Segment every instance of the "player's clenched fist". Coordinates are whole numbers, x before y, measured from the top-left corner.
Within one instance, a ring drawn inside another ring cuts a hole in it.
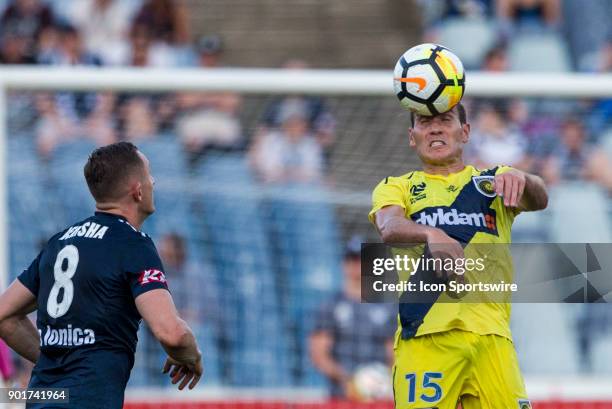
[[[504,205],[508,207],[518,207],[524,193],[526,181],[526,174],[523,172],[515,169],[511,169],[506,172],[499,174],[494,177],[494,187],[496,194],[503,198]]]

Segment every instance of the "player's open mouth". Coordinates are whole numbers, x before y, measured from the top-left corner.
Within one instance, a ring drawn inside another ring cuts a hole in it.
[[[447,144],[443,141],[439,140],[433,140],[435,141],[431,141],[429,146],[433,148],[441,146],[445,146]]]

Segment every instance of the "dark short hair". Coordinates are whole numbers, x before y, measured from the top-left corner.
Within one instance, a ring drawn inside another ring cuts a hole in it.
[[[458,114],[460,122],[463,125],[467,123],[467,115],[466,110],[462,103],[460,101],[453,109],[456,107]],[[414,126],[415,114],[413,111],[410,111],[411,127],[413,127]],[[437,115],[432,115],[435,116]]]
[[[84,169],[84,174],[87,184],[92,195],[97,202],[115,199],[117,199],[120,192],[121,183],[125,182],[130,176],[142,171],[144,167],[144,163],[138,154],[138,150],[136,146],[129,142],[118,142],[94,150],[89,157]]]

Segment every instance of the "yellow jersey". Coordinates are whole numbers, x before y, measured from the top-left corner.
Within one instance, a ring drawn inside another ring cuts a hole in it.
[[[508,171],[511,167],[501,166],[481,171],[472,166],[466,166],[463,170],[445,176],[416,171],[397,177],[389,177],[380,182],[372,193],[372,209],[369,214],[370,221],[374,224],[376,212],[386,206],[395,205],[404,208],[405,217],[417,223],[441,228],[447,235],[464,244],[465,258],[481,256],[483,251],[489,252],[487,268],[495,269],[495,276],[511,284],[513,275],[511,257],[507,246],[469,246],[474,243],[493,244],[509,244],[511,240],[511,227],[518,210],[504,206],[502,199],[495,194],[492,183],[495,175]],[[448,299],[449,295],[442,293],[435,303],[426,307],[416,303],[400,303],[398,339],[458,329],[473,332],[481,335],[495,334],[511,339],[510,326],[510,302],[469,302],[469,297],[459,301]],[[468,282],[478,279],[466,273]],[[400,280],[405,279],[400,271]]]

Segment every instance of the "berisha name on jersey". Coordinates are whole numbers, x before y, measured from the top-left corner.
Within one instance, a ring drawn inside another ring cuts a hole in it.
[[[99,224],[94,222],[89,221],[79,225],[73,226],[68,229],[58,240],[64,240],[69,239],[75,237],[81,237],[97,239],[103,239],[109,227],[107,226],[103,226]]]

